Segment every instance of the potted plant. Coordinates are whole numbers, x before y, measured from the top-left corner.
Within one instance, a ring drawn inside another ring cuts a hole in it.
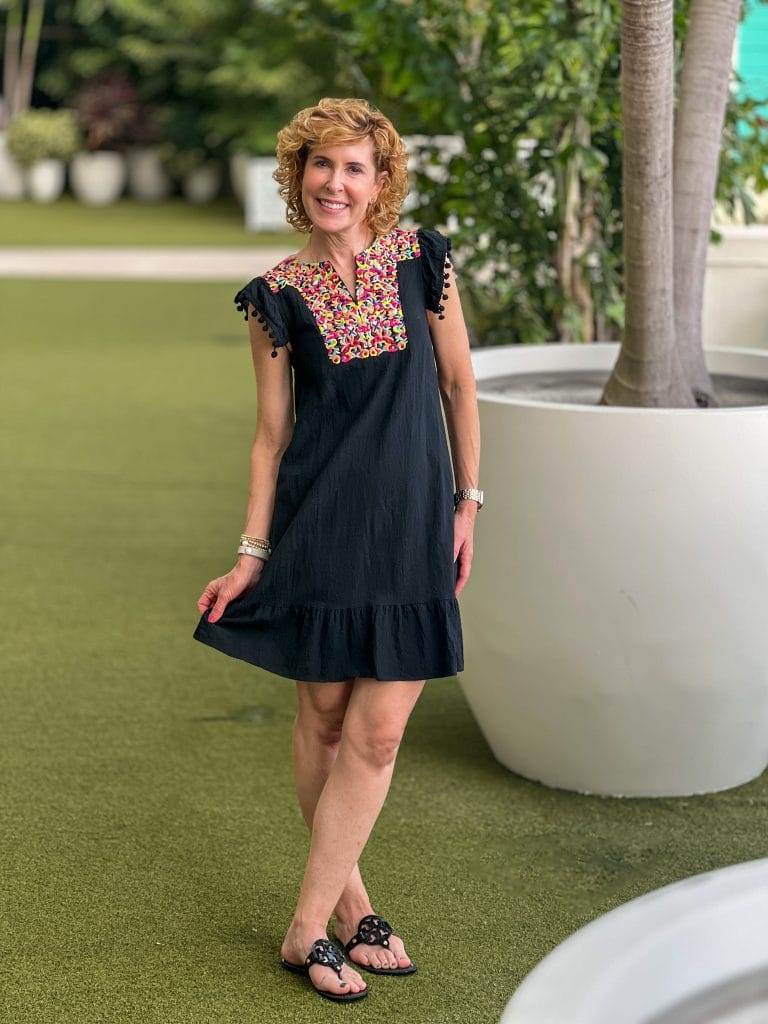
[[[274,159],[274,135],[269,128],[256,123],[251,122],[230,141],[228,148],[229,179],[233,194],[241,205],[245,205],[247,196],[247,183],[250,161],[254,158],[270,156]]]
[[[161,146],[161,154],[164,165],[173,178],[180,182],[183,195],[190,203],[203,204],[210,202],[219,194],[223,181],[223,143],[217,132],[209,126],[207,114],[195,105],[177,105],[167,112],[163,122],[163,136],[165,141]]]
[[[141,116],[141,110],[135,86],[121,71],[111,70],[102,73],[81,87],[77,95],[76,108],[79,125],[83,133],[85,149],[74,157],[71,167],[71,186],[78,199],[92,205],[103,205],[115,201],[123,191],[127,180],[126,150],[136,136],[136,122]]]
[[[161,141],[162,135],[157,113],[149,104],[139,103],[136,109],[136,115],[131,126],[130,141],[127,152],[128,191],[134,198],[147,202],[154,202],[166,198],[172,190],[173,183],[163,162]]]
[[[12,121],[30,107],[44,13],[44,0],[30,0],[26,5],[20,0],[8,0],[2,6],[6,10],[3,45],[3,94],[0,98],[0,199],[11,200],[22,199],[24,192],[24,170],[8,150],[7,130]]]
[[[702,347],[701,333],[703,281],[739,0],[695,0],[690,9],[678,106],[674,108],[673,0],[649,4],[623,0],[621,82],[623,120],[624,282],[626,301],[622,342],[589,344],[504,345],[474,352],[483,432],[482,481],[489,497],[480,519],[473,576],[462,604],[469,667],[459,681],[496,758],[514,771],[548,785],[584,792],[629,796],[681,795],[726,789],[753,779],[765,769],[768,726],[768,546],[765,539],[768,482],[768,352],[724,346]],[[740,388],[728,397],[727,383]]]
[[[26,193],[36,202],[52,202],[59,198],[64,188],[66,163],[78,149],[79,135],[74,114],[68,109],[50,110],[27,110],[15,118],[8,131],[8,149],[24,170]]]

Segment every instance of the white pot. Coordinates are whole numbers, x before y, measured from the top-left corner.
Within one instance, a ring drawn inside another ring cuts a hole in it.
[[[768,1020],[768,899],[768,859],[758,859],[686,878],[630,901],[583,926],[548,954],[522,982],[502,1013],[501,1024],[701,1024],[757,1024]]]
[[[472,576],[460,598],[465,640],[465,671],[458,677],[470,706],[497,760],[516,773],[551,786],[586,793],[632,796],[684,795],[728,789],[753,779],[766,768],[768,752],[768,407],[669,410],[555,403],[501,395],[484,389],[484,380],[509,374],[597,369],[607,377],[619,351],[617,344],[507,346],[473,351],[482,431],[481,481],[488,499],[477,518]],[[706,351],[709,370],[768,380],[768,351],[715,347]]]
[[[24,196],[24,173],[22,168],[7,148],[7,139],[6,132],[0,132],[0,200],[21,200]]]
[[[133,197],[142,201],[157,201],[166,198],[172,190],[172,182],[161,161],[159,147],[132,147],[127,154],[128,190]]]
[[[109,151],[98,151],[94,152],[81,152],[75,155],[70,165],[70,184],[75,195],[80,201],[89,205],[105,205],[113,202],[120,197],[125,186],[127,176],[126,159],[121,153]]]
[[[36,202],[49,203],[59,199],[63,192],[65,181],[65,164],[63,160],[52,158],[46,158],[34,162],[25,172],[25,187],[27,195]]]
[[[221,166],[215,162],[210,162],[200,166],[189,172],[182,179],[182,190],[185,197],[189,202],[196,204],[204,204],[213,200],[217,195],[221,187],[223,176]]]
[[[245,167],[246,177],[244,216],[247,229],[257,231],[282,230],[286,225],[286,204],[279,192],[279,187],[273,176],[277,163],[276,158],[271,156],[248,157]]]
[[[238,152],[231,155],[229,162],[229,168],[230,180],[233,192],[237,200],[243,205],[245,201],[246,187],[246,179],[249,156],[247,152]]]

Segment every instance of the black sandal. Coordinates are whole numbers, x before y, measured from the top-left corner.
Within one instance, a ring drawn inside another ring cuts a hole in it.
[[[379,945],[389,948],[389,936],[393,934],[393,930],[390,924],[381,917],[371,914],[362,918],[358,924],[358,929],[354,936],[345,944],[344,949],[347,954],[358,944]],[[413,962],[405,967],[383,968],[366,965],[351,959],[355,969],[359,968],[375,974],[386,975],[404,975],[416,973],[417,968]]]
[[[336,972],[341,980],[341,972],[345,961],[338,947],[327,939],[321,938],[314,941],[304,964],[294,964],[281,957],[281,966],[286,969],[295,973],[309,977],[309,968],[315,963],[330,967]],[[368,993],[368,987],[359,992],[350,992],[346,994],[334,993],[316,988],[310,976],[310,982],[317,993],[327,999],[340,1002],[352,1002],[366,997]]]

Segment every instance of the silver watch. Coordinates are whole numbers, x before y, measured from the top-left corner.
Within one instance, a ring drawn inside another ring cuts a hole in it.
[[[454,509],[460,500],[465,499],[469,499],[477,501],[478,505],[478,510],[483,507],[484,499],[484,494],[483,490],[476,488],[464,488],[454,492]]]

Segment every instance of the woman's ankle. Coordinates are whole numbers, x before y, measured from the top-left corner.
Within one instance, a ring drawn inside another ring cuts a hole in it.
[[[306,917],[302,915],[294,915],[288,927],[288,934],[293,934],[305,936],[312,934],[316,937],[325,937],[327,934],[327,928],[328,922],[323,922],[320,918]]]
[[[367,898],[353,898],[351,899],[340,899],[334,911],[334,915],[337,921],[356,926],[359,921],[365,916],[374,912],[370,902]]]

